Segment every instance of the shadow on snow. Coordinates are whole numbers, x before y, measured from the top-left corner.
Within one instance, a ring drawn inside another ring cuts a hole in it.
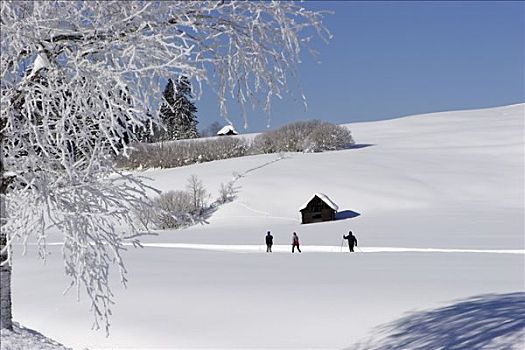
[[[443,308],[410,314],[394,322],[378,328],[369,340],[348,348],[348,350],[367,350],[436,349],[459,350],[490,349],[521,349],[525,342],[525,292],[520,292],[505,294],[493,294],[474,297]]]
[[[353,210],[342,210],[344,211],[340,211],[335,214],[335,220],[342,220],[354,218],[361,215],[360,213],[352,211]]]
[[[347,146],[347,149],[357,149],[364,148],[368,147],[375,146],[375,144],[355,144]]]

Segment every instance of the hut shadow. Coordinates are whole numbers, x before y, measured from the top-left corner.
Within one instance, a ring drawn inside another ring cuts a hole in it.
[[[359,149],[368,147],[375,146],[375,144],[352,144],[354,145],[349,145],[345,148],[350,149]]]
[[[335,214],[335,220],[342,220],[354,218],[361,215],[360,213],[350,210],[343,210],[345,211],[340,211]]]
[[[483,349],[514,349],[525,343],[525,292],[520,292],[505,294],[493,294],[474,297],[449,306],[429,311],[414,313],[379,328],[371,338],[367,341],[348,348],[348,350],[390,350],[413,349],[451,349],[460,350]]]

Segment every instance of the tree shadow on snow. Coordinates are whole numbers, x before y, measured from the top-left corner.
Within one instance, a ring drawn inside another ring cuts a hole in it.
[[[354,218],[361,215],[360,213],[352,211],[353,210],[342,210],[344,211],[340,211],[335,214],[335,220],[342,220]]]
[[[209,224],[209,219],[218,209],[219,205],[217,204],[212,204],[204,210],[202,214],[194,219],[194,223],[192,224],[198,224],[202,225]]]
[[[232,191],[229,196],[222,201],[217,200],[203,210],[203,212],[197,217],[193,219],[193,224],[200,224],[202,225],[209,224],[209,220],[214,213],[218,210],[220,206],[233,201],[237,198],[237,194],[240,190],[242,186],[236,186],[232,187]]]
[[[436,349],[459,350],[492,349],[522,349],[525,344],[525,292],[517,292],[516,293],[483,295],[471,298],[452,305],[434,310],[414,313],[377,329],[371,338],[365,342],[348,348],[348,350],[367,350]]]

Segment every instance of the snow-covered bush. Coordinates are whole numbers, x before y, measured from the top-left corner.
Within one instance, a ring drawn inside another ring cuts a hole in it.
[[[219,199],[218,197],[217,201],[219,204],[223,204],[232,201],[235,197],[235,193],[234,182],[230,181],[225,184],[226,183],[221,183],[219,191]]]
[[[192,216],[196,218],[202,215],[207,206],[207,200],[209,199],[209,195],[202,181],[195,175],[191,175],[189,179],[188,178],[187,191],[190,196],[192,206],[190,212]]]
[[[209,198],[209,194],[202,181],[197,176],[193,175],[188,179],[186,190],[169,191],[162,193],[158,196],[152,199],[151,203],[147,203],[133,211],[137,224],[144,229],[174,229],[188,226],[201,219],[209,207],[207,201]]]
[[[303,147],[304,140],[311,134],[320,123],[321,122],[313,120],[315,121],[301,121],[290,123],[281,127],[278,129],[269,133],[273,140],[277,152],[300,152],[304,150]]]
[[[304,152],[317,152],[337,150],[343,149],[354,144],[354,142],[349,129],[343,126],[327,123],[320,123],[312,130],[303,142],[302,148]]]
[[[242,138],[237,137],[233,137],[223,136],[207,142],[203,145],[208,153],[212,154],[212,160],[226,159],[244,156],[247,154],[249,147],[249,142]]]
[[[249,143],[242,138],[222,137],[211,139],[197,139],[189,141],[179,141],[163,142],[148,144],[137,144],[129,157],[117,157],[117,163],[119,167],[128,168],[149,168],[156,167],[167,168],[178,167],[196,163],[206,162],[243,156],[247,154],[249,147]]]
[[[315,121],[299,121],[284,126],[276,130],[259,134],[251,142],[241,137],[219,137],[208,139],[199,139],[191,140],[136,144],[129,157],[117,157],[117,163],[119,167],[131,169],[136,168],[152,168],[156,167],[167,168],[178,167],[192,164],[257,154],[262,154],[284,152],[317,152],[343,149],[354,143],[350,132],[346,127],[325,122]]]
[[[258,135],[254,138],[250,148],[250,154],[264,154],[275,153],[277,148],[275,144],[274,139],[270,133],[266,132],[267,133],[262,133]]]
[[[313,120],[315,121],[301,121],[288,124],[276,130],[257,135],[254,139],[251,149],[251,154],[264,153],[289,152],[317,152],[342,149],[354,143],[349,130],[346,127],[330,123]]]
[[[162,229],[179,228],[187,225],[193,221],[192,213],[193,209],[193,202],[190,193],[186,191],[171,191],[160,194],[153,202],[157,210],[154,214],[153,220],[157,229]]]

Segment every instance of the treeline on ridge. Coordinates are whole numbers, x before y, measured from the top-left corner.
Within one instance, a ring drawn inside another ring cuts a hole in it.
[[[347,148],[355,143],[348,128],[340,125],[315,120],[294,122],[275,130],[259,134],[252,139],[241,136],[222,136],[210,138],[149,143],[141,143],[134,145],[134,149],[128,157],[121,156],[117,158],[117,165],[122,168],[132,169],[141,168],[170,168],[211,161],[250,155],[286,152],[318,152],[338,150]]]

